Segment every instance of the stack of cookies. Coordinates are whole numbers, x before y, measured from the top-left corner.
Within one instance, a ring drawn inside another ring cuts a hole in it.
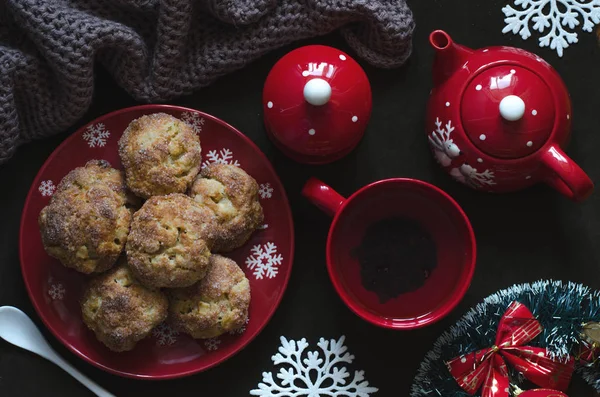
[[[198,338],[211,338],[240,328],[247,322],[250,299],[250,283],[235,261],[221,255],[243,246],[263,221],[263,210],[259,202],[257,182],[240,167],[224,164],[211,164],[201,169],[201,140],[189,124],[163,112],[139,117],[130,123],[119,142],[119,152],[124,172],[113,168],[105,161],[93,160],[69,173],[60,183],[50,202],[40,213],[39,224],[45,251],[67,267],[92,276],[81,299],[83,320],[101,342],[114,351],[127,351],[133,349],[138,341],[149,335],[154,327],[166,320],[177,330]]]

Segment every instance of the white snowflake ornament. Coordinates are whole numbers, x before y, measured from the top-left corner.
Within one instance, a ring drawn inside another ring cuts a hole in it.
[[[47,197],[52,196],[56,188],[56,187],[53,182],[54,181],[48,180],[41,182],[39,188],[38,186],[38,190],[42,196]]]
[[[263,279],[264,277],[273,278],[277,276],[279,268],[278,268],[281,264],[283,259],[282,255],[277,253],[277,247],[273,242],[268,242],[263,245],[256,245],[251,249],[251,253],[246,259],[245,263],[248,268],[253,271],[254,276],[258,279]]]
[[[110,136],[110,132],[104,127],[106,126],[102,123],[96,123],[88,126],[86,130],[83,134],[83,138],[88,144],[90,148],[99,147],[103,147],[107,144],[107,140]]]
[[[502,10],[506,17],[503,33],[511,32],[519,35],[525,40],[531,36],[529,25],[533,24],[532,28],[541,33],[547,32],[547,34],[539,38],[539,47],[551,47],[562,58],[564,50],[570,45],[578,42],[578,34],[572,31],[583,22],[582,29],[587,32],[592,32],[594,26],[600,22],[600,0],[514,0],[515,9],[509,5],[504,6]]]
[[[239,167],[240,165],[238,161],[233,159],[233,152],[226,148],[224,148],[218,151],[214,150],[209,151],[206,156],[206,160],[203,162],[201,167],[204,168],[213,163],[222,164],[227,164],[237,166]]]
[[[364,371],[355,371],[352,378],[344,364],[351,364],[355,358],[347,352],[347,348],[344,344],[345,336],[343,336],[337,341],[333,339],[328,341],[321,337],[317,345],[322,351],[305,351],[309,345],[304,338],[298,341],[288,340],[282,336],[279,352],[272,357],[273,364],[282,366],[274,379],[272,372],[263,372],[263,378],[256,389],[251,390],[250,394],[256,396],[272,396],[343,397],[368,397],[379,390],[370,386],[364,378]]]

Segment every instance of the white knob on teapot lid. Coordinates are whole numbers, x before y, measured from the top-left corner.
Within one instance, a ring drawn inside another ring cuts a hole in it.
[[[515,95],[508,95],[501,100],[499,107],[500,113],[502,117],[506,120],[511,121],[515,121],[519,120],[524,116],[525,112],[525,104],[523,100],[519,97]]]
[[[326,104],[329,100],[331,96],[332,91],[331,87],[329,83],[323,79],[319,78],[315,78],[310,80],[305,84],[303,92],[305,100],[309,103],[316,106],[320,106]]]

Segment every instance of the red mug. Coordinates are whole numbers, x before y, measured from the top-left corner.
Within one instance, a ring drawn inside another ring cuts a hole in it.
[[[326,253],[328,271],[334,287],[347,306],[361,318],[381,327],[393,329],[417,329],[436,322],[453,310],[468,290],[474,272],[476,259],[476,244],[474,232],[467,216],[455,200],[442,190],[428,183],[416,179],[396,178],[377,181],[362,188],[346,199],[321,181],[311,177],[304,187],[301,193],[318,207],[333,217],[327,240]],[[417,290],[402,294],[382,304],[376,294],[364,288],[361,281],[360,266],[357,259],[352,254],[353,249],[359,246],[367,228],[377,221],[396,216],[409,218],[417,222],[429,232],[437,248],[437,265],[423,285]]]

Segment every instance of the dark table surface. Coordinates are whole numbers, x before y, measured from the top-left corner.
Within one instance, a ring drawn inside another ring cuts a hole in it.
[[[262,371],[273,371],[271,357],[278,349],[280,335],[295,339],[306,338],[314,346],[320,337],[337,338],[345,334],[347,347],[356,358],[350,369],[363,369],[367,380],[379,389],[380,396],[406,396],[421,360],[438,336],[449,327],[469,308],[493,292],[517,283],[546,279],[571,280],[600,289],[600,194],[595,194],[583,204],[574,204],[547,187],[539,186],[515,194],[489,195],[475,192],[451,180],[435,163],[429,154],[424,128],[424,112],[431,84],[430,76],[433,53],[427,42],[428,34],[437,27],[448,31],[457,42],[475,48],[490,45],[513,45],[535,52],[550,62],[564,78],[572,96],[574,136],[567,152],[596,182],[600,177],[600,135],[598,131],[600,96],[595,95],[600,87],[600,52],[595,35],[579,31],[579,42],[567,49],[560,59],[553,50],[538,47],[536,34],[526,42],[517,36],[502,34],[504,1],[494,0],[409,0],[417,21],[413,55],[404,67],[393,70],[378,70],[361,61],[371,81],[373,93],[373,113],[366,135],[356,150],[342,160],[326,166],[308,166],[295,163],[283,156],[267,139],[262,124],[261,90],[268,71],[277,59],[293,48],[306,43],[324,43],[353,53],[336,33],[275,51],[242,70],[222,78],[209,87],[172,103],[202,110],[225,120],[249,136],[268,156],[285,186],[295,218],[296,252],[292,277],[282,303],[265,329],[250,345],[225,363],[206,372],[180,380],[157,382],[135,381],[112,376],[89,365],[70,353],[42,328],[49,341],[67,360],[117,396],[172,396],[179,395],[244,396],[262,380]],[[449,316],[433,326],[413,332],[396,332],[375,327],[359,319],[339,299],[330,283],[325,266],[325,243],[330,219],[300,196],[301,187],[310,176],[316,176],[336,187],[343,194],[349,194],[365,184],[384,178],[401,176],[421,179],[435,184],[450,193],[464,209],[472,221],[478,239],[478,258],[477,269],[470,289],[461,303]],[[10,161],[0,167],[0,181],[4,189],[0,199],[3,216],[0,225],[0,305],[14,305],[24,310],[41,326],[25,290],[20,271],[18,252],[19,219],[28,189],[39,168],[54,149],[79,126],[106,112],[137,104],[98,66],[94,103],[79,125],[55,137],[23,146]],[[0,396],[92,396],[89,392],[59,368],[40,358],[5,343],[0,343]],[[592,390],[576,378],[570,391],[571,396],[592,396]]]

